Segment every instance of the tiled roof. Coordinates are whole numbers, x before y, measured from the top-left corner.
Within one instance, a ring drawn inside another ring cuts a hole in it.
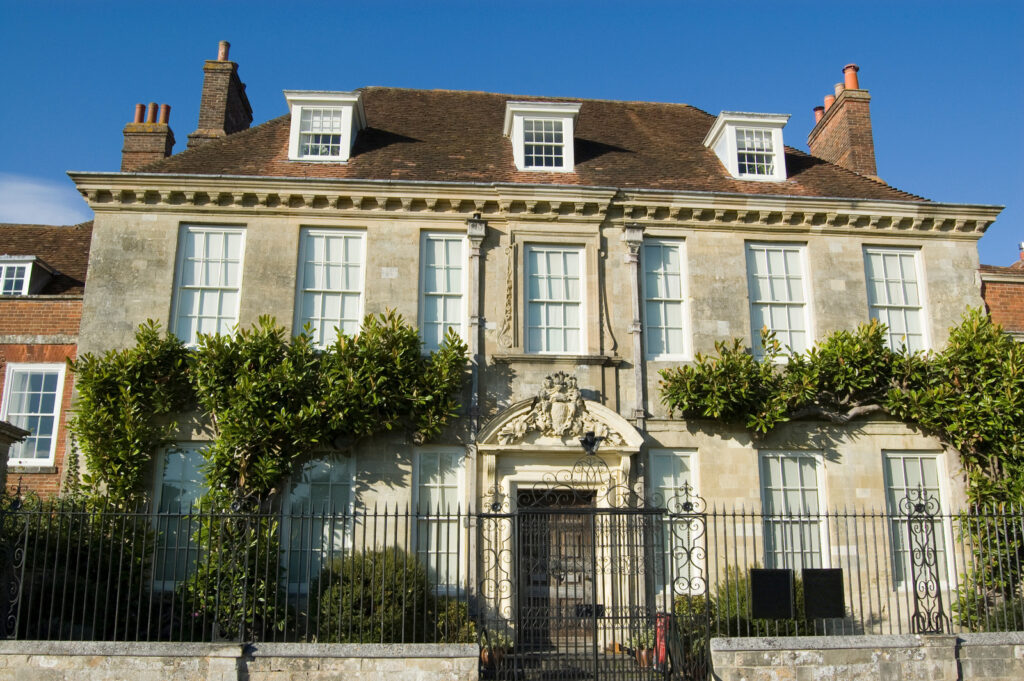
[[[733,180],[715,154],[701,143],[716,117],[689,105],[595,100],[564,100],[582,103],[575,134],[576,169],[572,174],[516,171],[510,141],[502,135],[506,101],[536,98],[476,92],[369,87],[362,90],[368,128],[359,133],[349,163],[311,163],[288,161],[289,114],[247,130],[185,151],[145,167],[141,172],[223,175],[425,181],[490,182],[540,184],[566,184],[625,188],[921,201],[926,200],[788,147],[786,151],[787,177],[784,183]]]
[[[987,265],[983,264],[978,267],[981,273],[1001,274],[1024,275],[1024,259],[1021,259],[1008,266],[1003,266]]]
[[[0,224],[0,255],[34,255],[60,274],[50,280],[40,293],[48,295],[81,295],[84,290],[93,223],[89,221],[78,225],[64,226],[17,224]]]

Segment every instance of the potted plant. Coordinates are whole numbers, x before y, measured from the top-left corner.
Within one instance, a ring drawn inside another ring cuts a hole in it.
[[[481,633],[480,641],[481,647],[480,659],[482,664],[487,668],[491,668],[499,664],[506,654],[513,647],[513,641],[510,635],[504,631],[483,629]]]
[[[655,631],[653,627],[648,626],[636,632],[630,637],[629,642],[638,663],[643,668],[652,668],[654,664]]]

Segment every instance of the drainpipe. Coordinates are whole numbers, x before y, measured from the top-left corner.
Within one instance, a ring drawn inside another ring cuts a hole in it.
[[[477,445],[477,437],[479,430],[480,408],[480,376],[482,341],[482,318],[480,306],[481,276],[481,246],[486,234],[487,222],[481,218],[481,213],[476,213],[466,221],[468,242],[470,246],[468,287],[469,313],[468,353],[471,359],[471,397],[469,415],[469,437],[467,469],[469,503],[467,507],[466,525],[469,530],[467,540],[469,591],[472,592],[477,581],[477,553],[476,528],[471,519],[477,510],[478,500],[478,467],[479,455]]]
[[[627,223],[624,228],[623,240],[629,248],[624,261],[629,265],[632,299],[632,321],[629,331],[633,338],[633,360],[635,391],[633,418],[639,431],[644,432],[646,415],[644,395],[645,389],[645,363],[643,351],[639,270],[639,255],[643,240],[644,225],[637,223]]]

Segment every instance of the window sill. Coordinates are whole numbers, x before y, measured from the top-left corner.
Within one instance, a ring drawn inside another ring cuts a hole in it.
[[[22,464],[9,462],[8,467],[8,478],[10,479],[11,474],[55,474],[59,471],[55,465]]]
[[[549,364],[557,364],[562,363],[580,365],[618,366],[624,363],[624,358],[598,354],[556,354],[525,353],[521,354],[490,354],[490,359],[496,364],[530,363]]]

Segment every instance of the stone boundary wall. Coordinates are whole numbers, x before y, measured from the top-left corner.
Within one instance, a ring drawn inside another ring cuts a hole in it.
[[[218,643],[182,643],[47,641],[0,641],[0,681],[219,681],[323,681],[340,678],[356,681],[387,678],[391,681],[477,681],[479,648],[476,644],[321,644],[283,643],[246,645]]]
[[[1018,681],[1024,678],[1024,632],[946,635],[833,636],[811,637],[719,638],[711,640],[712,662],[716,681],[950,681],[972,680],[989,681]]]

